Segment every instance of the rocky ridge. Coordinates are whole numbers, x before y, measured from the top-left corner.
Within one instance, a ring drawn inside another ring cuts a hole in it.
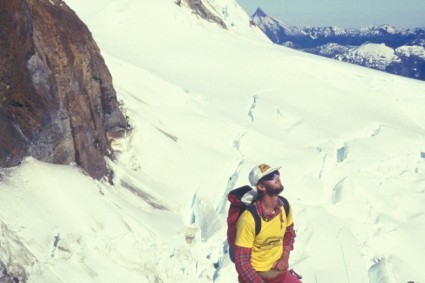
[[[205,4],[209,4],[208,1],[205,3],[201,0],[184,0],[184,4],[191,8],[193,12],[194,13],[198,15],[203,19],[209,21],[214,22],[221,26],[222,28],[227,29],[227,27],[225,23],[221,18],[214,10],[211,6]],[[181,0],[176,0],[176,4],[180,6],[183,4]]]

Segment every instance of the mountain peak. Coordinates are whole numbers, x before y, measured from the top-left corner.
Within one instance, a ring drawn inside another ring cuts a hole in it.
[[[252,17],[256,17],[254,16],[261,17],[266,17],[267,15],[259,6],[256,11],[254,13]]]

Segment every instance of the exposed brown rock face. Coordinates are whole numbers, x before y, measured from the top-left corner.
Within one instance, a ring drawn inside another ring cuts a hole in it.
[[[112,150],[107,136],[117,136],[113,134],[128,128],[127,122],[119,109],[115,91],[112,84],[112,78],[88,29],[62,0],[0,0],[0,167],[14,166],[20,162],[24,156],[30,155],[40,160],[61,164],[75,162],[93,177],[99,179],[109,174],[104,156],[112,157]]]

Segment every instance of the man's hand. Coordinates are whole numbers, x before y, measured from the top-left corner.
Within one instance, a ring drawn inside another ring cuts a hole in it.
[[[289,251],[284,250],[284,251],[281,257],[278,261],[276,261],[272,268],[273,269],[274,269],[285,272],[287,271],[289,266],[288,263],[289,255]]]
[[[286,272],[289,266],[288,267],[288,262],[286,262],[282,259],[280,259],[274,264],[273,269],[276,269],[280,271]]]

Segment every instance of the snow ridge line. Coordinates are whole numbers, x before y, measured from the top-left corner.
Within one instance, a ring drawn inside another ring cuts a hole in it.
[[[346,259],[345,254],[340,241],[339,242],[339,247],[341,252],[344,265],[347,279],[347,282],[350,283],[348,268],[347,267],[347,263]],[[341,228],[338,232],[337,237],[339,241],[339,236],[342,229]]]
[[[238,133],[236,137],[233,142],[233,147],[237,152],[239,155],[239,160],[238,164],[236,168],[233,172],[228,179],[228,180],[225,192],[221,200],[216,209],[216,212],[219,214],[224,213],[225,208],[227,203],[227,195],[230,191],[234,189],[236,183],[239,177],[239,173],[241,168],[245,161],[245,158],[243,154],[240,150],[240,145],[241,139],[245,136],[246,132],[244,131],[245,132]]]

